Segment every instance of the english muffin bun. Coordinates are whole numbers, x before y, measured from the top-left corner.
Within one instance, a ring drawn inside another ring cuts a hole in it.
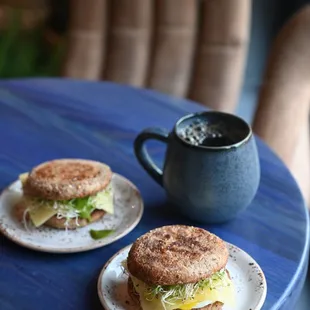
[[[81,159],[59,159],[43,163],[32,169],[23,187],[24,194],[49,200],[68,200],[76,198],[80,198],[93,195],[107,187],[111,180],[112,173],[110,168],[106,165],[102,163],[94,161]]]
[[[128,281],[128,285],[127,287],[128,293],[129,295],[136,305],[138,305],[140,310],[141,310],[139,295],[135,290],[132,280],[129,277]],[[201,308],[198,309],[200,310],[222,310],[223,303],[219,302],[216,302],[214,303]]]
[[[136,240],[130,249],[127,260],[127,264],[130,274],[142,281],[150,285],[170,285],[192,283],[208,278],[225,267],[228,259],[228,251],[223,240],[211,233],[203,229],[195,227],[178,225],[171,225],[158,228],[150,231]]]

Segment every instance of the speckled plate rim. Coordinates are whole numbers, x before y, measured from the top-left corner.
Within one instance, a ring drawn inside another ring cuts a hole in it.
[[[240,248],[230,243],[225,241],[226,245],[241,252],[256,266],[262,277],[262,281],[264,286],[264,289],[260,299],[258,303],[255,308],[251,309],[252,310],[260,310],[263,306],[265,302],[267,294],[267,282],[263,271],[258,263],[249,254]],[[105,310],[110,310],[110,308],[106,302],[101,289],[102,285],[103,275],[105,271],[110,264],[115,258],[116,257],[123,252],[131,248],[132,244],[130,244],[116,252],[104,265],[99,275],[97,283],[97,291],[100,301]],[[235,309],[238,310],[240,309]]]
[[[100,240],[90,245],[73,248],[64,248],[60,249],[54,248],[53,249],[49,248],[48,249],[40,246],[33,245],[33,244],[21,241],[17,238],[8,233],[4,227],[3,228],[0,222],[0,232],[10,240],[19,245],[29,249],[41,252],[49,253],[62,254],[66,254],[84,252],[96,249],[110,244],[115,242],[131,232],[139,223],[143,215],[144,209],[144,205],[142,197],[140,192],[134,184],[129,180],[123,176],[117,173],[112,174],[116,176],[121,179],[125,182],[129,184],[129,186],[133,188],[137,194],[139,202],[140,208],[138,215],[129,227],[109,241],[100,242]],[[8,186],[0,193],[0,197],[7,191],[9,190],[12,185],[19,181],[17,179]]]

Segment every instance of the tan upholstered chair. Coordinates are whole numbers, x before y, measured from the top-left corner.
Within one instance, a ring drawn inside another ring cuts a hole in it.
[[[182,97],[188,97],[215,109],[233,112],[237,104],[243,75],[249,39],[251,0],[109,0],[71,0],[70,21],[70,27],[68,37],[68,51],[63,72],[65,77],[84,78],[95,80],[100,79],[155,89],[162,92]]]
[[[295,14],[284,27],[275,41],[270,57],[261,91],[257,110],[254,123],[254,131],[267,142],[282,159],[292,172],[300,186],[304,196],[309,207],[310,195],[309,189],[310,163],[309,140],[309,118],[310,96],[310,6],[308,5]]]

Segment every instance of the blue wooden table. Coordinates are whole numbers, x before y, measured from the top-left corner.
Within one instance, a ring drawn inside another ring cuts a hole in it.
[[[18,174],[27,170],[41,162],[55,158],[66,157],[88,158],[103,161],[110,165],[112,169],[133,181],[141,191],[146,206],[144,216],[135,230],[122,239],[106,247],[79,254],[52,254],[35,252],[16,245],[2,236],[0,242],[0,310],[54,310],[58,309],[91,310],[101,309],[96,289],[96,284],[99,272],[103,265],[115,252],[132,242],[143,233],[158,226],[174,223],[195,224],[170,212],[166,207],[165,192],[144,171],[139,165],[133,154],[133,141],[138,132],[148,126],[160,126],[171,128],[176,120],[182,115],[204,109],[190,102],[165,96],[154,92],[106,83],[98,83],[50,79],[0,81],[0,190],[17,178]],[[308,259],[309,229],[308,214],[296,183],[286,168],[264,143],[258,140],[258,145],[262,169],[261,184],[256,197],[251,206],[234,221],[220,225],[206,227],[227,241],[235,244],[245,250],[256,259],[264,271],[268,284],[268,292],[266,302],[263,309],[293,309],[304,282]],[[151,153],[160,163],[164,150],[164,146],[156,143],[150,145]]]

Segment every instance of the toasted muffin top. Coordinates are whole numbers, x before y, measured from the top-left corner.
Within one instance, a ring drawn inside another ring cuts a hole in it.
[[[80,159],[59,159],[43,163],[33,168],[30,173],[23,187],[24,192],[26,195],[38,197],[51,200],[67,200],[75,198],[81,198],[87,196],[93,195],[102,190],[110,183],[112,173],[110,168],[105,164],[95,161]]]
[[[226,266],[228,258],[228,251],[223,240],[211,233],[203,229],[191,226],[175,225],[161,227],[153,230],[138,238],[134,243],[131,248],[128,255],[127,263],[130,274],[144,282],[151,285],[170,285],[190,283],[195,283],[201,280],[208,278],[213,274]]]

